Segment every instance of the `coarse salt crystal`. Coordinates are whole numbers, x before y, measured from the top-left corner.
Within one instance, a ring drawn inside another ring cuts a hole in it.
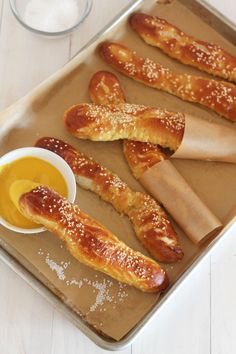
[[[78,20],[79,15],[79,11],[77,1],[73,0],[30,0],[25,8],[24,19],[26,23],[33,28],[43,31],[48,32],[59,32],[67,29],[74,26]]]
[[[48,264],[48,265],[51,269],[51,270],[56,272],[57,276],[60,280],[65,280],[66,277],[64,273],[64,269],[63,267],[59,265],[55,262],[53,260],[49,259],[49,257],[48,255],[45,259],[46,264]]]

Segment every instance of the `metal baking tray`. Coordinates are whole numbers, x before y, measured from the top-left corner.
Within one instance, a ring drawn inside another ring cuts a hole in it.
[[[34,272],[27,270],[27,264],[22,261],[17,253],[0,237],[0,259],[7,264],[30,285],[41,294],[55,307],[63,313],[68,318],[86,335],[94,342],[101,347],[108,350],[119,350],[131,344],[140,333],[153,316],[158,316],[160,309],[164,307],[175,294],[180,287],[188,278],[191,273],[212,250],[223,241],[226,236],[236,231],[236,207],[228,217],[229,222],[227,222],[225,227],[222,232],[198,252],[191,260],[187,268],[182,270],[175,280],[170,288],[129,333],[119,341],[112,340],[97,332],[82,319],[63,299],[58,292],[49,285],[39,274],[33,275]],[[175,0],[179,3],[184,6],[217,32],[231,43],[236,45],[236,29],[234,25],[202,0]],[[137,0],[120,14],[105,28],[100,32],[85,46],[76,54],[76,58],[81,58],[82,63],[90,49],[94,50],[101,37],[103,40],[107,38],[112,39],[112,32],[119,29],[120,24],[127,19],[132,12],[140,8],[147,3],[154,5],[156,1],[146,0]],[[40,94],[44,83],[33,91],[34,95]],[[20,105],[24,104],[32,93],[31,93],[20,101]],[[164,105],[168,106],[169,95],[167,95],[164,101]],[[181,105],[188,110],[189,105],[182,102]],[[57,83],[57,73],[53,80]],[[128,82],[129,79],[124,79],[124,83]],[[170,6],[164,4],[160,6]],[[142,90],[141,85],[138,90]],[[6,128],[3,123],[2,128]],[[7,111],[11,111],[11,107]]]

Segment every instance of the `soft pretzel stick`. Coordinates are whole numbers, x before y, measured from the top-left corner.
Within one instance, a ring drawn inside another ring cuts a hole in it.
[[[147,58],[140,57],[134,52],[122,45],[117,43],[106,42],[101,45],[100,46],[99,50],[101,55],[106,62],[125,75],[133,79],[151,87],[165,91],[179,97],[184,100],[201,104],[213,110],[223,117],[232,121],[236,121],[236,86],[232,84],[203,77],[186,74],[179,74]]]
[[[76,259],[85,264],[112,277],[117,280],[128,284],[146,292],[158,292],[165,289],[168,285],[168,279],[164,271],[157,263],[140,253],[133,250],[127,246],[102,225],[88,215],[82,212],[77,205],[71,204],[54,191],[44,186],[39,186],[20,196],[18,201],[20,210],[24,216],[35,222],[43,225],[49,230],[65,242],[69,251]],[[18,185],[22,181],[17,181]]]
[[[165,160],[167,157],[156,145],[134,141],[126,140],[123,144],[125,156],[133,174],[156,199],[160,201],[192,240],[197,243],[212,235],[223,226],[221,223],[211,212],[199,198],[174,167],[170,161]],[[89,85],[89,92],[93,102],[105,104],[115,102],[118,104],[125,102],[125,97],[119,82],[115,75],[105,71],[97,72],[92,78]]]
[[[93,103],[106,105],[109,104],[118,104],[116,105],[122,104],[126,102],[125,96],[118,79],[115,75],[108,71],[97,71],[92,77],[89,83],[89,94],[91,99]]]
[[[130,18],[130,23],[132,27],[146,43],[159,48],[167,54],[185,64],[187,64],[209,73],[231,81],[236,82],[236,57],[235,57],[227,52],[217,44],[210,43],[200,40],[188,35],[172,24],[168,23],[167,21],[156,16],[152,16],[144,13],[134,13]]]
[[[149,143],[140,142],[132,140],[123,140],[123,146],[124,150],[127,161],[135,177],[138,178],[149,168],[159,162],[164,160],[169,157],[156,145]],[[94,74],[91,79],[89,85],[89,94],[91,99],[94,103],[101,104],[118,104],[116,105],[122,104],[126,102],[125,96],[120,83],[118,79],[115,75],[110,72],[106,71],[99,71]]]
[[[83,103],[75,105],[70,108],[65,112],[64,117],[65,126],[70,133],[81,139],[88,139],[100,141],[109,141],[123,139],[127,139],[148,142],[170,148],[171,150],[176,151],[182,141],[185,124],[185,118],[184,114],[141,105],[124,104],[116,105],[112,104],[106,105],[100,105]]]
[[[77,182],[82,188],[90,190],[97,194],[104,200],[112,204],[118,212],[126,214],[130,219],[134,227],[137,236],[149,253],[158,260],[163,262],[170,263],[178,261],[183,258],[183,253],[178,243],[177,236],[165,212],[157,202],[149,196],[145,194],[133,191],[116,175],[93,160],[66,143],[58,139],[44,137],[37,141],[36,146],[50,150],[62,157],[69,165],[75,174]]]
[[[171,157],[178,158],[183,158],[212,161],[219,161],[236,163],[236,137],[235,128],[219,124],[214,123],[189,115],[141,105],[124,104],[114,105],[86,104],[74,105],[65,112],[64,117],[65,124],[69,132],[79,138],[101,141],[107,141],[123,139],[135,140],[159,145],[162,147],[167,147],[175,153]]]

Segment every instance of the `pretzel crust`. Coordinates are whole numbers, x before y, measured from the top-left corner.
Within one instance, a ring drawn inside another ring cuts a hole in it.
[[[106,105],[109,104],[114,104],[118,105],[126,102],[126,100],[122,89],[118,79],[115,75],[110,72],[106,71],[97,71],[92,77],[89,83],[89,87],[88,89],[90,97],[93,103]]]
[[[44,137],[37,142],[36,146],[50,150],[62,157],[69,165],[75,174],[77,182],[82,188],[92,191],[98,195],[104,200],[112,204],[118,212],[123,213],[129,217],[134,227],[137,237],[153,257],[158,260],[163,262],[170,263],[175,262],[183,258],[183,252],[178,242],[176,233],[169,220],[165,212],[157,202],[148,195],[134,191],[127,186],[119,177],[90,158],[80,152],[68,144],[58,139]]]
[[[112,277],[117,280],[128,284],[146,292],[158,292],[165,289],[168,285],[168,279],[166,273],[157,263],[140,253],[133,250],[117,239],[112,233],[99,223],[83,212],[75,205],[68,202],[58,194],[45,186],[39,186],[20,197],[19,203],[21,211],[24,215],[33,221],[43,225],[50,231],[56,235],[66,243],[68,249],[73,256],[82,263],[102,272]]]
[[[153,144],[140,142],[132,140],[123,140],[123,147],[125,156],[134,176],[139,179],[146,170],[154,165],[159,162],[167,158],[166,154],[156,145]],[[115,75],[110,72],[106,71],[97,71],[92,77],[89,84],[89,94],[92,102],[99,104],[122,104],[126,102],[125,96],[118,79]]]
[[[200,103],[204,106],[213,110],[220,115],[225,118],[232,121],[236,121],[236,86],[230,83],[187,74],[179,74],[174,72],[158,63],[146,58],[139,57],[137,54],[121,44],[109,42],[105,42],[100,46],[99,50],[102,57],[107,63],[125,75],[148,86],[165,91],[178,97],[184,100],[196,103]]]
[[[123,148],[124,154],[129,165],[135,178],[139,179],[143,174],[143,173],[156,164],[166,159],[166,155],[154,144],[138,142],[137,141],[125,140],[123,144]]]
[[[163,52],[185,64],[190,65],[204,71],[227,80],[236,82],[236,57],[235,57],[227,52],[217,44],[209,43],[195,38],[185,33],[175,26],[165,20],[158,17],[142,13],[134,13],[130,18],[130,22],[131,26],[147,44],[160,48]]]
[[[111,105],[79,104],[72,107],[65,112],[64,119],[66,127],[70,133],[81,139],[87,139],[101,141],[109,141],[121,139],[127,139],[158,144],[171,150],[176,151],[182,140],[185,124],[185,118],[184,114],[146,106],[129,104]]]

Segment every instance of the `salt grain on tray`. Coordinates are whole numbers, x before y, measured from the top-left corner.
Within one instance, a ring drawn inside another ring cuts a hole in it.
[[[87,314],[96,310],[101,306],[100,311],[106,311],[106,308],[102,308],[105,302],[113,303],[113,309],[115,309],[117,303],[122,303],[128,295],[125,290],[126,286],[125,284],[119,283],[119,289],[117,294],[117,298],[110,294],[109,290],[111,289],[114,284],[112,280],[107,279],[103,279],[103,281],[96,281],[98,280],[93,281],[86,278],[78,279],[74,278],[70,279],[66,276],[65,271],[70,265],[70,262],[65,261],[61,261],[59,264],[50,258],[50,254],[48,253],[45,254],[40,248],[37,255],[44,257],[45,262],[53,272],[55,272],[58,279],[65,282],[66,286],[75,286],[79,289],[86,285],[86,286],[90,286],[93,288],[93,292],[96,293],[97,291],[95,302],[90,305],[89,310]],[[97,277],[97,275],[94,276]]]

